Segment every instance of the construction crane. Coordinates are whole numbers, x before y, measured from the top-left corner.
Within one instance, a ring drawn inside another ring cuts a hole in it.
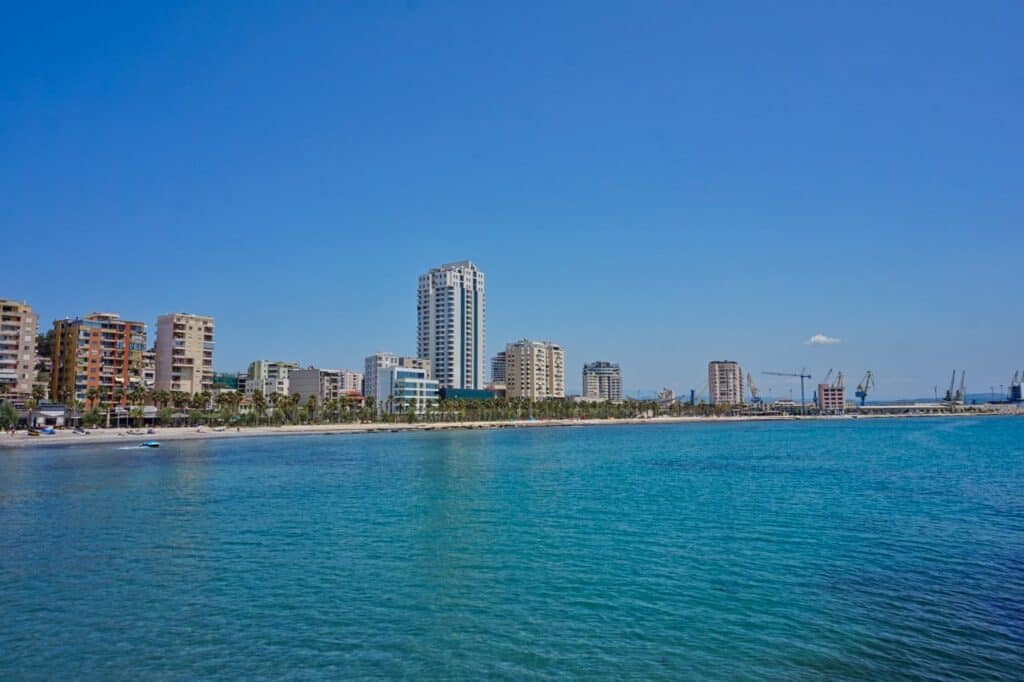
[[[864,405],[869,392],[874,388],[875,382],[873,371],[868,370],[860,383],[856,388],[855,396],[860,399],[860,406]]]
[[[805,369],[798,373],[773,372],[767,371],[762,373],[769,375],[778,376],[796,377],[800,378],[801,384],[801,413],[806,415],[805,388],[805,379],[807,380],[811,379],[811,375],[807,374]]]

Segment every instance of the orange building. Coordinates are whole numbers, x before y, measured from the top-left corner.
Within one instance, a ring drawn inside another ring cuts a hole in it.
[[[66,403],[76,401],[86,403],[87,410],[97,406],[90,389],[99,389],[98,402],[110,405],[126,405],[127,393],[135,386],[143,386],[143,356],[146,345],[146,327],[144,323],[123,320],[115,313],[93,313],[81,318],[54,321],[53,364],[50,385],[50,395],[53,400]]]

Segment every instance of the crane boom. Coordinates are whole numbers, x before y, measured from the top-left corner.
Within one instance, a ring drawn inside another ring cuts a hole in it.
[[[781,376],[796,377],[800,378],[801,384],[801,412],[806,415],[805,386],[803,381],[811,379],[811,375],[807,374],[805,369],[798,373],[791,373],[767,371],[763,372],[764,374],[776,376]]]

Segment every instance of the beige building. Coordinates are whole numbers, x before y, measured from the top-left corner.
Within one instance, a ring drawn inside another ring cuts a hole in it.
[[[734,361],[711,361],[708,366],[708,382],[710,405],[738,405],[743,403],[743,380],[741,367]]]
[[[524,398],[533,400],[565,397],[565,364],[564,351],[559,345],[549,342],[524,340],[506,345],[505,361],[506,394],[508,398]]]
[[[214,319],[210,317],[181,313],[170,313],[158,317],[155,349],[156,373],[155,377],[157,390],[181,391],[190,394],[213,390]]]
[[[28,304],[0,298],[0,395],[27,397],[31,396],[33,383],[35,379],[36,355],[36,342],[38,323],[37,316]]]
[[[331,400],[337,400],[344,397],[355,398],[361,397],[363,374],[344,369],[323,369],[311,366],[304,369],[291,370],[288,375],[288,391],[290,395],[298,395],[304,404],[311,396],[315,396],[321,404]]]

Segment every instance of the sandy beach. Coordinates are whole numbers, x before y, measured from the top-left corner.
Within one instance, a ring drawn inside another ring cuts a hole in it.
[[[925,415],[848,415],[837,416],[808,415],[804,416],[725,416],[715,417],[693,416],[609,419],[569,419],[416,423],[363,423],[238,427],[157,427],[152,434],[129,433],[130,429],[90,429],[87,435],[77,434],[70,429],[59,429],[52,435],[29,436],[24,430],[11,434],[0,434],[0,449],[7,448],[88,445],[108,443],[131,444],[151,440],[163,442],[187,440],[316,435],[332,435],[368,433],[515,428],[535,428],[624,425],[701,423],[705,424],[776,421],[875,419],[920,417]],[[926,416],[991,416],[1021,412],[984,412],[936,414]]]

